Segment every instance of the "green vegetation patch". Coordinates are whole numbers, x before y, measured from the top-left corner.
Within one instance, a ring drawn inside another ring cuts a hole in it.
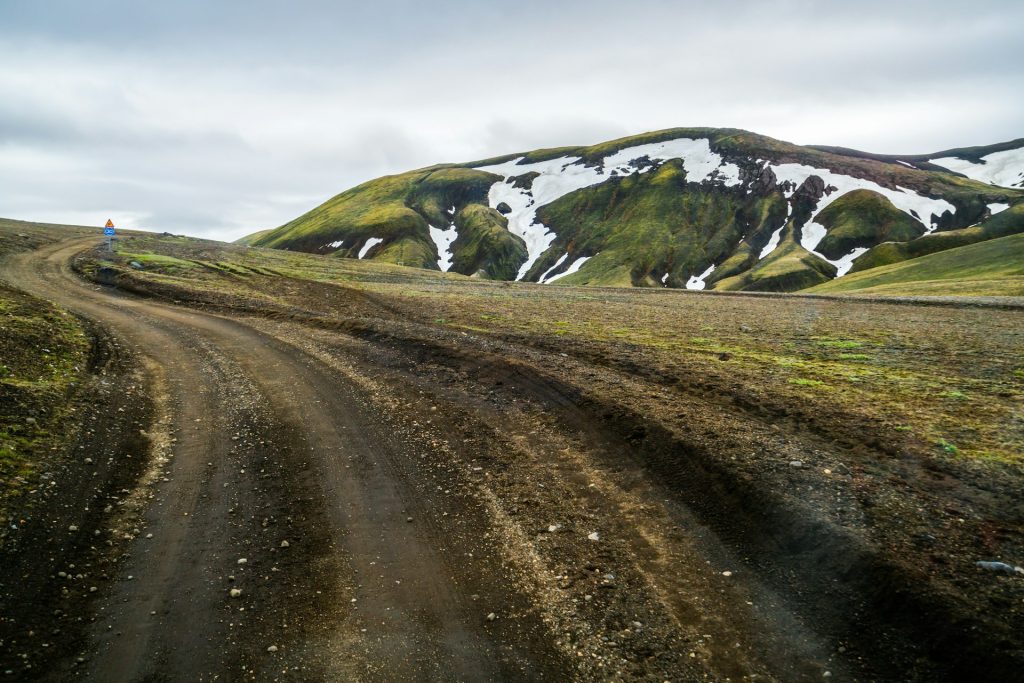
[[[814,219],[829,231],[815,249],[831,259],[837,259],[857,248],[869,248],[886,241],[905,242],[921,236],[925,230],[924,225],[896,207],[887,197],[870,190],[863,189],[852,191],[842,196],[819,213]]]
[[[849,292],[891,295],[933,295],[1024,296],[1024,234],[1018,234],[944,251],[908,261],[848,275],[808,290],[815,293],[840,293]]]
[[[41,463],[55,445],[66,407],[69,393],[78,382],[86,366],[89,344],[82,324],[66,311],[0,284],[0,417],[0,519],[5,519],[10,500],[25,494],[36,485]]]

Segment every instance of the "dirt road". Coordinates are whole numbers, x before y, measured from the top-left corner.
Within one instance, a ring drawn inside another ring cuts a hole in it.
[[[87,652],[87,677],[93,680],[202,680],[294,672],[301,678],[407,680],[490,680],[558,672],[557,657],[529,635],[535,623],[511,629],[493,628],[486,615],[506,611],[508,600],[483,604],[459,559],[445,556],[445,531],[428,523],[421,502],[395,472],[395,460],[415,457],[406,445],[385,430],[353,383],[297,349],[244,325],[213,316],[123,296],[114,291],[85,284],[69,271],[68,259],[90,243],[74,240],[19,257],[7,272],[21,287],[108,327],[147,363],[165,422],[164,463],[154,463],[156,481],[141,526],[113,588],[102,599]]]

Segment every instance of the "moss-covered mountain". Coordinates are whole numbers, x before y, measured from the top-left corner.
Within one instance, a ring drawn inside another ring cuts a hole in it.
[[[728,290],[792,291],[817,286],[847,274],[1024,231],[1024,191],[1014,181],[1024,170],[1024,140],[909,157],[881,156],[841,148],[803,147],[740,130],[703,128],[660,131],[589,146],[539,150],[462,164],[441,165],[377,179],[347,191],[281,227],[245,237],[245,244],[384,261],[493,279],[580,284],[704,288]]]

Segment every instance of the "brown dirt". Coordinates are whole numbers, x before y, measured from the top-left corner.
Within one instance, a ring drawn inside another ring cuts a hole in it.
[[[1021,667],[1021,578],[980,573],[965,558],[987,559],[978,536],[985,527],[1003,550],[1020,547],[1022,513],[1014,470],[976,470],[922,458],[875,420],[766,398],[727,375],[688,375],[685,363],[668,369],[641,349],[515,331],[481,332],[429,323],[442,313],[428,302],[285,278],[259,278],[252,297],[217,294],[122,277],[113,281],[149,299],[81,283],[66,265],[85,243],[42,247],[6,266],[26,290],[65,305],[110,330],[145,369],[155,417],[151,466],[132,495],[140,514],[111,582],[74,610],[94,621],[37,675],[56,679],[83,672],[93,680],[205,680],[213,677],[320,680],[820,680],[1012,680]],[[190,302],[204,311],[169,305],[160,299]]]

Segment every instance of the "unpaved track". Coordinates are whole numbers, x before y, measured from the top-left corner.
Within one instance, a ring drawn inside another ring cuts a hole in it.
[[[414,495],[389,464],[407,456],[404,445],[387,433],[361,398],[359,389],[316,359],[243,324],[217,316],[123,296],[114,290],[87,285],[70,272],[68,260],[95,240],[73,240],[19,256],[8,264],[7,275],[22,288],[106,326],[148,363],[159,405],[166,416],[168,462],[154,464],[157,482],[118,578],[101,599],[82,670],[88,679],[105,681],[269,678],[286,671],[300,678],[406,680],[428,679],[487,680],[559,676],[551,667],[558,659],[531,639],[496,644],[484,616],[496,607],[476,604],[471,586],[457,578],[458,558],[445,557],[443,532],[426,523]],[[239,598],[228,597],[231,587],[243,590]]]

